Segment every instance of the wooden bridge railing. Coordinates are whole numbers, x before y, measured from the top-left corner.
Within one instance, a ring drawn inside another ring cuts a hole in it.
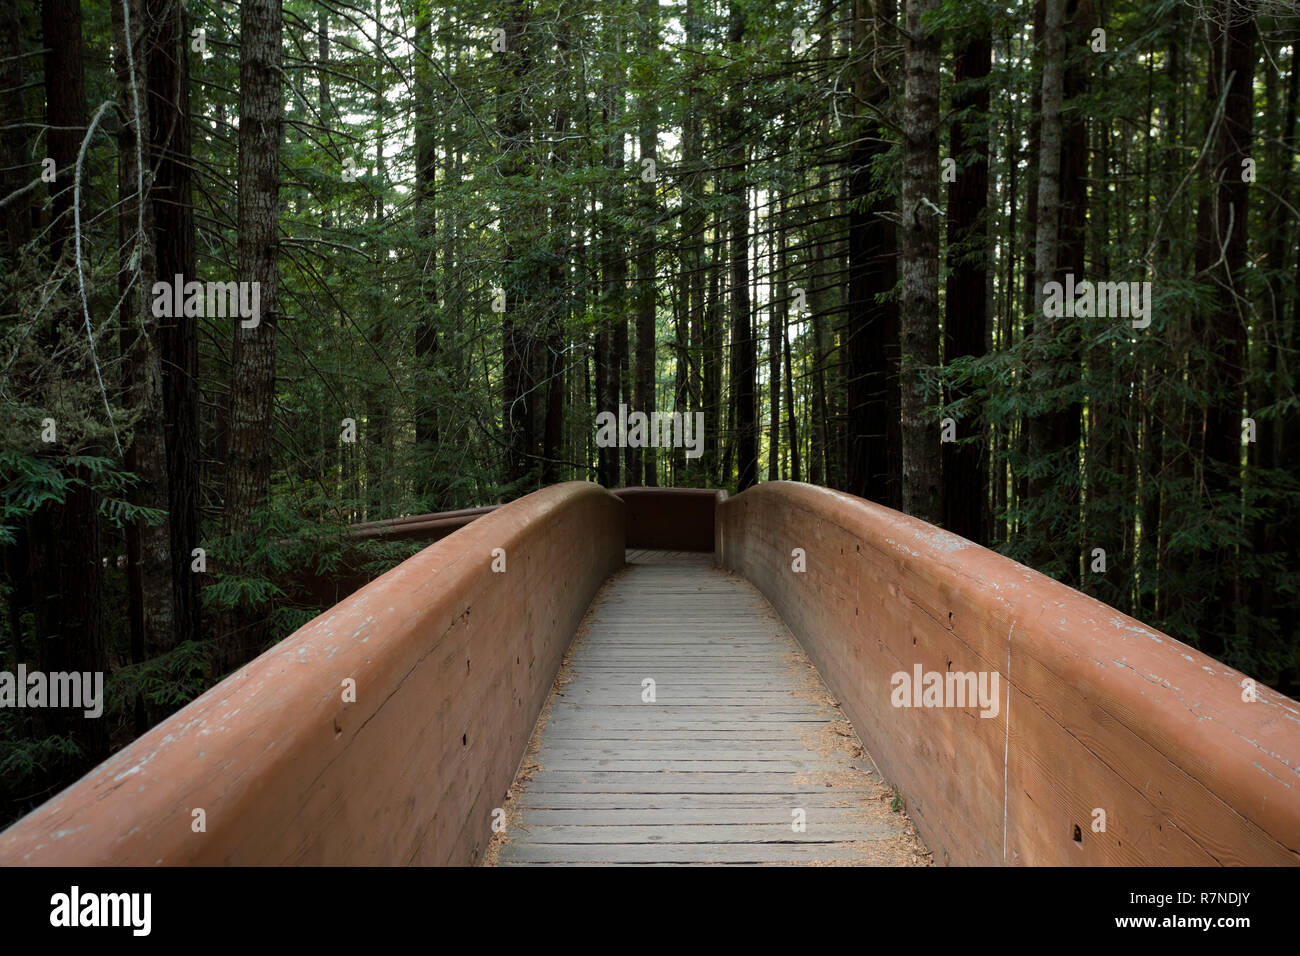
[[[1127,865],[1300,864],[1300,703],[1065,585],[938,528],[862,499],[807,485],[776,481],[757,486],[721,504],[717,528],[719,561],[758,586],[806,648],[885,776],[906,799],[907,808],[938,861],[959,864]],[[998,674],[998,708],[944,706],[951,674]],[[918,670],[935,693],[928,702],[912,688]],[[804,571],[794,570],[800,548]]]
[[[575,482],[550,487],[486,514],[376,579],[213,688],[0,835],[0,865],[279,864],[465,864],[475,862],[491,837],[492,810],[501,804],[566,649],[597,588],[625,561],[623,501],[595,485]]]

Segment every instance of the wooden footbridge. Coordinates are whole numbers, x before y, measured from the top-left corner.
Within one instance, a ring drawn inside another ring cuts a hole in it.
[[[599,592],[543,717],[511,805],[516,808],[496,858],[501,863],[920,863],[924,850],[900,814],[889,810],[890,795],[855,739],[844,715],[783,623],[752,585],[712,566],[709,556],[691,552],[629,551],[626,567]]]
[[[299,582],[335,605],[0,835],[0,865],[586,864],[1171,865],[1300,864],[1300,704],[1068,587],[933,526],[855,497],[788,481],[763,484],[734,497],[708,490],[621,489],[571,482],[547,488],[506,505],[361,525],[356,535],[431,542],[423,551],[371,582],[352,572]]]

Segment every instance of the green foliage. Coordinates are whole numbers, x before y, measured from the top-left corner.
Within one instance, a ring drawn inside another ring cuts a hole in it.
[[[40,457],[13,450],[0,450],[0,545],[15,543],[15,531],[27,519],[43,507],[55,507],[64,502],[70,488],[89,487],[95,492],[101,512],[119,530],[135,523],[156,524],[166,516],[163,511],[134,504],[123,496],[138,482],[134,475],[121,469],[118,463],[109,458],[83,455],[65,455],[58,457]]]
[[[127,723],[136,700],[143,700],[154,712],[168,714],[187,704],[209,687],[211,665],[210,648],[202,642],[185,641],[167,652],[138,664],[126,664],[115,670],[105,686],[105,698],[113,707],[106,714],[106,719],[115,719],[119,723]]]

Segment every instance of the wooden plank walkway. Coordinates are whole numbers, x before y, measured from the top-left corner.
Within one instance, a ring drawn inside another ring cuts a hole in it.
[[[743,579],[714,567],[711,554],[628,551],[628,565],[599,592],[565,661],[506,804],[506,830],[494,843],[487,860],[501,864],[819,864],[926,865],[930,860],[904,813],[891,811],[890,795],[838,707],[795,640],[762,596]]]

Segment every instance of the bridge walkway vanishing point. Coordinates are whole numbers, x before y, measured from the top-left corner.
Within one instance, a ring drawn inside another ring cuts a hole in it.
[[[926,865],[926,849],[902,812],[891,810],[891,795],[836,702],[785,625],[751,584],[713,566],[713,554],[628,550],[628,565],[599,592],[563,665],[506,805],[508,826],[488,857],[501,864],[795,864]]]

